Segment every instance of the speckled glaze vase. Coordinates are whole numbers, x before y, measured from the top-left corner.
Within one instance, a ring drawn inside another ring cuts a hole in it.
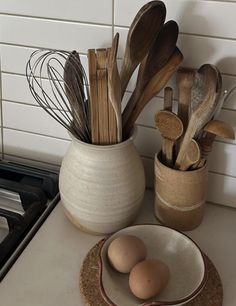
[[[59,188],[62,203],[65,213],[72,223],[83,230],[93,234],[108,234],[116,231],[131,224],[137,215],[144,195],[145,187],[145,179],[142,161],[133,143],[133,137],[119,144],[102,146],[85,143],[78,140],[71,136],[72,140],[67,152],[64,157],[61,168],[59,178]]]

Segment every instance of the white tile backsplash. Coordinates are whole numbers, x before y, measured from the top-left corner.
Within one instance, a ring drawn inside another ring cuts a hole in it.
[[[65,139],[70,139],[67,130],[63,127],[56,121],[50,117],[51,116],[45,112],[42,108],[37,106],[25,105],[18,103],[9,102],[3,101],[3,127],[24,131],[31,132],[38,134],[60,138]]]
[[[234,24],[235,20],[235,3],[218,1],[214,2],[210,1],[182,0],[163,0],[166,6],[167,10],[166,20],[175,20],[179,25],[180,32],[201,35],[213,36],[227,38],[236,38],[236,28],[233,26],[228,26]],[[141,7],[143,5],[149,1],[143,0],[115,0],[115,20],[114,18],[115,25],[124,26],[130,26],[131,23],[135,15]],[[222,16],[227,16],[227,18],[222,18]]]
[[[94,46],[102,48],[110,44],[112,36],[112,30],[111,26],[107,26],[88,24],[81,24],[73,22],[65,22],[54,20],[45,20],[38,18],[23,17],[6,15],[0,15],[0,25],[1,23],[0,32],[1,42],[4,43],[35,47],[38,48],[45,48],[69,50],[75,49],[86,54],[88,48],[93,48]]]
[[[135,14],[147,0],[102,0],[98,1],[88,0],[70,0],[66,1],[58,0],[47,1],[11,0],[6,1],[0,0],[0,49],[1,71],[1,85],[3,117],[2,128],[3,138],[4,157],[8,159],[36,163],[46,163],[55,167],[60,164],[70,142],[68,133],[43,110],[39,107],[31,95],[25,76],[25,67],[31,53],[37,48],[46,48],[70,50],[75,49],[81,53],[81,61],[87,72],[87,48],[110,47],[112,36],[117,30],[120,34],[119,67],[122,60],[128,28]],[[189,0],[164,0],[167,10],[167,16],[166,20],[173,19],[178,22],[180,30],[178,45],[184,56],[184,66],[198,68],[204,63],[216,64],[221,71],[223,79],[223,89],[230,90],[236,83],[236,36],[235,19],[236,5],[235,1]],[[218,139],[214,145],[209,165],[210,171],[208,200],[216,203],[235,207],[236,193],[235,187],[236,181],[236,141],[222,140]],[[161,138],[154,126],[154,113],[163,107],[163,90],[145,108],[137,120],[138,127],[135,143],[140,153],[143,157],[147,180],[147,186],[153,186],[153,155],[161,148]],[[236,133],[236,91],[224,105],[220,118],[232,125]],[[137,70],[130,81],[123,102],[123,107],[134,89],[137,75]],[[174,98],[178,98],[178,93],[175,83],[175,76],[167,83],[174,88]]]
[[[0,11],[1,13],[40,17],[49,18],[53,18],[63,20],[72,20],[80,22],[88,22],[110,24],[112,23],[112,0],[101,0],[97,1],[91,0],[69,0],[65,1],[51,0],[50,1],[46,0],[37,1],[21,0],[22,1],[14,0],[0,0]]]
[[[37,160],[53,164],[60,164],[65,153],[70,143],[70,141],[60,139],[56,139],[52,137],[47,137],[30,133],[3,128],[4,149],[4,153],[8,155],[15,155],[22,158],[27,159],[27,158],[38,161]]]

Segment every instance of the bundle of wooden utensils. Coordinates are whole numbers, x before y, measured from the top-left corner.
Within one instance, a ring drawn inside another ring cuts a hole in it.
[[[224,100],[222,93],[222,80],[220,72],[215,66],[208,64],[203,64],[197,71],[193,69],[180,67],[177,72],[176,80],[178,91],[178,106],[177,115],[172,111],[173,89],[167,86],[164,91],[164,110],[160,111],[155,114],[155,123],[163,138],[162,153],[161,160],[167,166],[175,169],[186,170],[193,170],[204,166],[208,155],[211,152],[212,146],[216,136],[223,138],[234,139],[235,137],[233,128],[227,123],[217,120],[220,111]]]
[[[163,89],[169,79],[178,68],[183,59],[182,53],[176,46],[179,31],[177,23],[172,20],[165,23],[166,13],[166,7],[162,1],[151,1],[143,6],[136,15],[129,29],[125,49],[124,57],[119,75],[117,64],[117,54],[119,38],[118,32],[114,38],[110,49],[88,49],[89,83],[87,81],[86,75],[81,63],[79,54],[75,51],[71,52],[63,51],[49,51],[41,50],[33,53],[27,65],[26,74],[30,89],[37,102],[56,120],[73,135],[84,142],[103,145],[118,143],[130,137],[136,120],[145,106],[159,91]],[[139,65],[138,75],[135,89],[123,112],[121,106],[123,97],[132,74]],[[49,81],[49,86],[43,81],[46,77]]]

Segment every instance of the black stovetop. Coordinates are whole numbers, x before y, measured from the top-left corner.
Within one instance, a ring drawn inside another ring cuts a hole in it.
[[[8,194],[18,195],[19,203],[15,203],[21,207],[15,209],[5,203],[4,197],[0,198],[0,219],[5,220],[7,225],[7,233],[0,243],[0,281],[1,281],[15,261],[41,225],[43,221],[55,206],[59,199],[58,188],[58,174],[51,172],[17,164],[3,161],[0,161],[0,190],[4,192],[5,190],[8,198]]]

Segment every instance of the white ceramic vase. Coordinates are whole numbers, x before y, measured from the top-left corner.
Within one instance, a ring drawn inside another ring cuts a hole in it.
[[[95,234],[108,234],[116,231],[131,224],[138,212],[144,195],[145,187],[145,180],[143,164],[139,155],[133,143],[132,137],[120,144],[102,146],[85,143],[78,140],[72,136],[72,141],[64,157],[61,168],[59,178],[59,187],[62,204],[66,215],[76,226],[88,232]]]

